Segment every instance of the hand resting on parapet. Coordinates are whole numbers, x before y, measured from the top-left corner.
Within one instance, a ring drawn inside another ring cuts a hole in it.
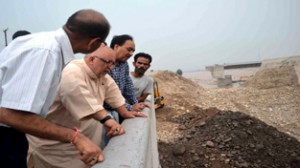
[[[126,118],[130,118],[141,117],[147,118],[147,115],[141,112],[137,111],[129,111],[123,114],[121,114],[122,117],[126,119]]]
[[[121,135],[125,133],[125,129],[114,119],[108,113],[105,109],[103,109],[87,117],[95,118],[94,119],[100,122],[105,126],[107,134],[106,132],[106,135],[109,137],[119,135]]]
[[[109,137],[125,134],[125,130],[117,121],[113,119],[111,119],[107,120],[104,124],[105,128],[106,128],[106,133],[107,131],[106,135]]]
[[[86,164],[90,166],[91,166],[97,163],[97,162],[101,162],[104,161],[104,156],[101,149],[89,139],[82,134],[80,133],[78,133],[78,134],[72,143],[74,144],[76,148],[80,151],[80,159]]]
[[[145,103],[144,101],[145,108],[146,107],[150,109],[151,107],[149,103]]]
[[[125,119],[139,117],[145,117],[146,119],[147,115],[143,113],[140,113],[142,112],[136,110],[128,111],[125,106],[126,105],[123,105],[119,107],[115,110]],[[138,104],[140,104],[139,102]]]
[[[146,107],[149,108],[150,108],[150,105],[149,104],[144,102],[139,102],[141,103],[137,103],[132,106],[132,110],[137,111],[141,111],[145,109]]]

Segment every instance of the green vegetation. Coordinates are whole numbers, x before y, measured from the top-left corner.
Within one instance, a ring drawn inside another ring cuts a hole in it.
[[[181,69],[179,69],[176,71],[176,75],[177,74],[181,76],[182,76],[183,73]]]

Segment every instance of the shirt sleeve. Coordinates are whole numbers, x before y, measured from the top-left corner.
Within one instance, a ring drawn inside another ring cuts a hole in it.
[[[145,92],[143,93],[153,94],[153,79],[151,77],[147,76],[148,77],[148,81],[147,85],[145,89]]]
[[[136,97],[135,98],[133,83],[131,77],[130,79],[129,71],[129,67],[127,64],[126,68],[125,81],[126,81],[124,90],[123,95],[126,100],[127,103],[131,105],[138,103],[138,101]]]
[[[101,101],[98,97],[95,96],[88,87],[85,80],[85,75],[82,69],[78,66],[73,64],[69,64],[63,71],[62,73],[62,77],[59,89],[59,93],[58,93],[61,99],[62,103],[65,107],[75,118],[79,120],[85,117],[95,113],[103,109],[103,107]]]
[[[115,109],[125,104],[125,100],[121,93],[121,92],[118,86],[112,78],[108,75],[106,75],[105,78],[106,87],[105,88],[105,102],[109,104],[113,109]]]
[[[133,106],[127,103],[126,102],[125,106],[128,111],[132,111]]]
[[[18,110],[32,112],[37,114],[41,114],[42,110],[49,95],[53,98],[55,93],[49,93],[50,88],[57,87],[59,79],[58,75],[58,71],[60,71],[57,59],[59,59],[48,50],[42,49],[29,49],[31,50],[26,50],[18,55],[12,55],[12,58],[7,60],[6,65],[5,75],[1,81],[1,85],[3,92],[1,102],[1,106],[4,107]],[[48,105],[47,109],[50,107],[51,103]]]

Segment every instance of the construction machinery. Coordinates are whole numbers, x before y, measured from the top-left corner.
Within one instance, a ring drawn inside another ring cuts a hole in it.
[[[165,104],[164,97],[160,95],[159,89],[158,86],[158,82],[156,81],[154,81],[154,86],[153,84],[154,92],[154,105],[155,109],[163,108]]]

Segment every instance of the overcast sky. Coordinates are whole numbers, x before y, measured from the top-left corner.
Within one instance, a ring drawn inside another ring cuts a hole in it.
[[[18,30],[24,29],[31,32],[50,31],[58,29],[66,22],[67,18],[77,10],[90,8],[102,12],[108,19],[112,27],[107,42],[109,44],[113,35],[125,34],[129,34],[134,37],[136,45],[136,52],[145,52],[151,54],[153,57],[152,69],[159,70],[174,70],[180,69],[187,71],[201,69],[208,65],[254,61],[278,57],[300,55],[300,0],[1,0],[0,13],[0,49],[4,49],[5,43],[3,30],[8,28],[7,34],[9,43],[13,33]],[[133,59],[129,59],[130,65]]]

